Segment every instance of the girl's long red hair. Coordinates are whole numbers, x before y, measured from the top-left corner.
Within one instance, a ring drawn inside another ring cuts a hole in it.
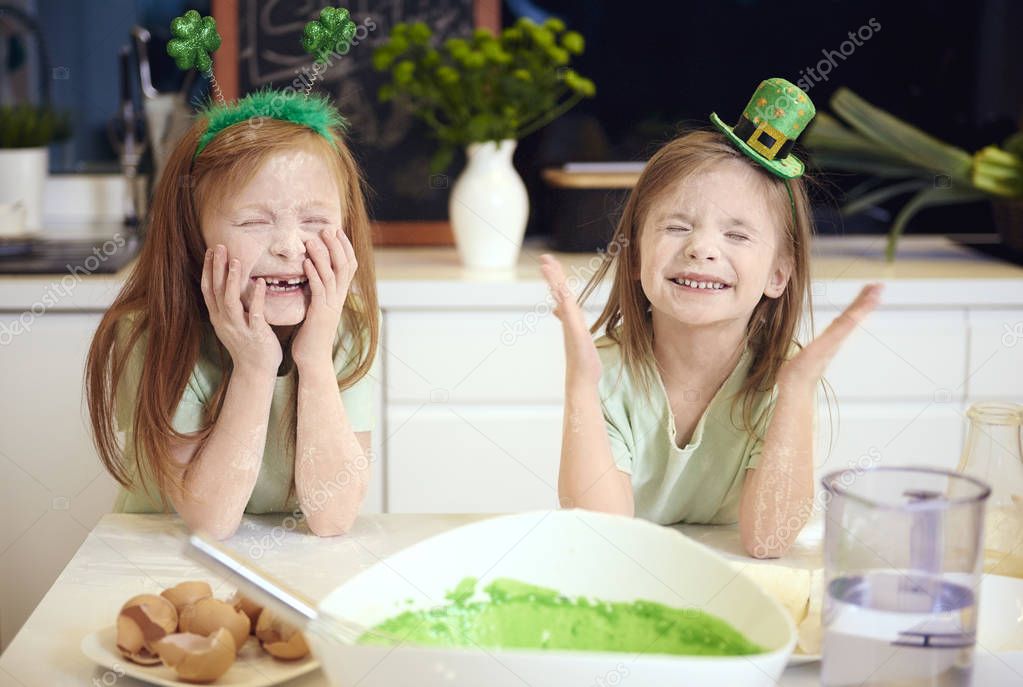
[[[195,435],[183,435],[172,427],[173,416],[200,355],[204,335],[212,331],[200,284],[205,247],[200,228],[203,208],[244,185],[270,155],[301,146],[322,155],[337,180],[345,228],[359,264],[342,315],[343,331],[358,332],[347,358],[356,364],[344,367],[338,381],[341,388],[350,387],[370,370],[380,337],[370,226],[364,202],[364,183],[354,158],[338,133],[330,141],[302,125],[271,119],[237,124],[219,133],[197,158],[193,156],[206,121],[200,116],[175,147],[155,189],[145,239],[138,258],[123,287],[103,317],[92,340],[86,363],[85,390],[94,442],[102,462],[116,481],[130,490],[147,474],[157,486],[166,507],[167,485],[178,482],[171,468],[170,439],[199,439],[200,452],[220,414],[232,369],[230,355],[213,335],[218,361],[225,373],[208,406],[203,428]],[[135,389],[125,388],[132,398],[116,398],[129,356],[143,334],[147,335],[141,374]],[[129,435],[132,439],[135,465],[128,465],[117,437],[115,410],[117,404],[135,401]],[[286,435],[293,456],[297,421],[293,394]]]

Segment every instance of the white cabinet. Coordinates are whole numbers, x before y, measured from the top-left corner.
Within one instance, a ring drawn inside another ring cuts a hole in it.
[[[564,359],[560,323],[552,314],[538,315],[529,310],[508,310],[490,311],[404,311],[386,314],[386,357],[388,402],[422,403],[427,402],[480,403],[553,402],[562,398],[564,382]]]
[[[557,508],[557,476],[561,437],[562,409],[560,405],[469,406],[444,403],[423,405],[395,404],[388,408],[387,471],[387,507],[389,512],[441,513],[462,512],[504,512]]]
[[[815,471],[819,477],[833,470],[887,466],[927,466],[955,469],[961,452],[965,425],[963,404],[955,401],[941,402],[922,400],[916,402],[906,401],[842,402],[836,415],[829,419],[827,408],[819,408]]]
[[[966,384],[970,398],[993,400],[1023,401],[1023,308],[1014,310],[974,311],[969,313],[969,337],[968,380]]]
[[[564,355],[559,322],[542,307],[528,310],[398,310],[385,312],[387,510],[391,512],[516,511],[554,506],[559,456]],[[977,341],[991,342],[1020,311],[977,314],[962,307],[882,309],[874,313],[847,341],[825,375],[837,397],[837,405],[819,410],[817,473],[858,465],[926,465],[955,468],[964,436],[966,403],[1019,390],[1020,368],[1013,357],[1023,349],[1000,347],[978,373],[972,361],[979,353]],[[814,312],[818,333],[840,312],[838,303]]]
[[[0,332],[4,332],[0,355],[0,467],[0,515],[3,521],[0,539],[0,641],[5,647],[101,516],[109,512],[117,489],[99,462],[93,449],[82,392],[84,363],[90,341],[101,315],[94,313],[46,313],[38,315],[0,314]]]
[[[843,401],[858,399],[963,399],[966,376],[966,311],[880,311],[873,312],[848,339],[827,370],[826,377]],[[839,313],[836,309],[815,312],[815,325],[819,334]]]

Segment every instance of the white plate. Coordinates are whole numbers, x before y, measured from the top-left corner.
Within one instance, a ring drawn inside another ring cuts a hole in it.
[[[250,637],[230,669],[212,684],[220,686],[249,687],[269,687],[318,669],[319,663],[310,655],[296,661],[282,661],[274,658],[264,651],[254,637]],[[191,687],[195,684],[177,680],[173,669],[164,665],[144,666],[133,663],[123,657],[116,646],[116,626],[110,626],[87,635],[81,642],[81,649],[86,656],[104,668],[153,684],[168,687]]]
[[[981,581],[980,604],[978,615],[977,646],[991,653],[1023,651],[1023,580],[1019,579],[991,574],[985,574]],[[822,656],[793,653],[789,659],[788,665],[793,666],[819,661]]]

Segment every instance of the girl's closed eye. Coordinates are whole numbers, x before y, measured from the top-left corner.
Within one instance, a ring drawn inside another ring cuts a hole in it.
[[[269,224],[269,219],[262,217],[252,217],[243,219],[235,223],[235,226],[242,227],[251,227],[265,225]]]
[[[666,232],[673,233],[683,233],[689,231],[689,227],[681,225],[671,225],[666,228]]]
[[[751,240],[751,237],[747,234],[740,232],[729,232],[725,235],[729,238],[734,240],[738,242],[747,242]]]
[[[324,217],[307,217],[302,220],[303,224],[315,224],[319,225],[328,224],[329,220]]]

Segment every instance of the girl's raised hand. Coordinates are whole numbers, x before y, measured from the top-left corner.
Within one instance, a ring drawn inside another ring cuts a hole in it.
[[[334,339],[338,332],[342,310],[348,295],[349,287],[358,267],[353,247],[345,232],[340,227],[323,230],[318,238],[306,242],[308,257],[303,264],[308,281],[311,295],[309,308],[292,345],[292,358],[298,366],[317,359],[332,361]]]
[[[883,284],[873,283],[865,286],[850,305],[818,336],[795,355],[781,366],[779,373],[779,383],[815,386],[828,365],[846,339],[857,327],[879,304]]]
[[[225,246],[219,244],[215,247],[206,251],[201,279],[201,289],[213,327],[219,339],[229,351],[236,369],[245,368],[275,375],[282,360],[282,350],[276,335],[264,319],[266,284],[262,279],[257,284],[248,313],[244,309],[241,300],[241,278],[238,259],[229,260]]]
[[[566,362],[566,379],[570,384],[574,381],[596,385],[599,381],[602,368],[595,344],[575,295],[567,283],[563,268],[553,256],[544,253],[541,257],[541,271],[551,290],[555,303],[554,315],[561,321],[564,335]]]

